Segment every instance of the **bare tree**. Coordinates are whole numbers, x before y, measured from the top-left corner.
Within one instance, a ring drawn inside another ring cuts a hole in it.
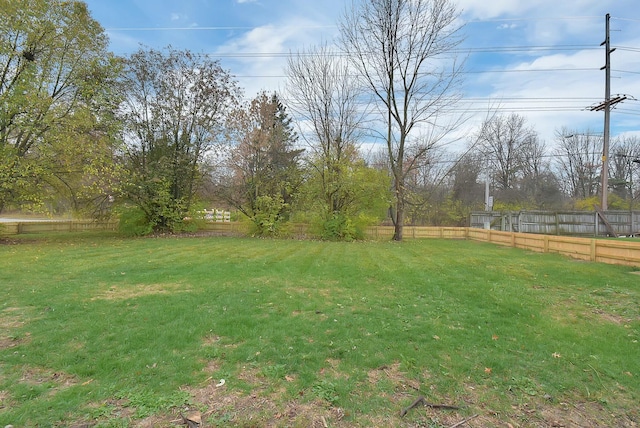
[[[601,164],[600,160],[602,144],[602,140],[600,136],[587,132],[579,133],[568,130],[564,128],[556,132],[557,148],[555,152],[558,163],[558,174],[564,187],[565,192],[573,198],[584,199],[597,195],[599,188]]]
[[[611,175],[609,183],[613,185],[613,191],[619,196],[624,199],[631,197],[635,199],[636,191],[640,184],[640,141],[637,137],[618,138],[612,143],[611,152],[615,154],[610,158],[611,165],[609,170]]]
[[[361,126],[366,114],[361,98],[362,93],[357,80],[347,61],[325,44],[296,54],[289,58],[287,70],[290,107],[296,114],[302,138],[307,142],[311,152],[307,157],[312,173],[319,181],[327,220],[336,215],[347,215],[353,201],[350,176],[350,171],[358,155],[357,149],[362,132]]]
[[[481,128],[478,139],[478,150],[486,154],[496,187],[501,190],[512,190],[517,189],[518,182],[523,175],[526,166],[530,173],[540,166],[536,157],[540,155],[541,148],[537,140],[537,135],[533,129],[526,126],[526,119],[522,116],[515,114],[507,116],[496,116],[486,121]]]
[[[451,170],[453,177],[451,187],[452,197],[467,207],[476,207],[481,210],[484,199],[484,160],[482,154],[475,152],[469,152],[460,157],[460,158]]]
[[[448,189],[444,182],[449,178],[451,171],[451,164],[455,162],[447,158],[451,155],[442,148],[434,147],[422,153],[420,146],[412,146],[407,148],[407,156],[405,160],[405,165],[411,165],[405,178],[406,198],[406,207],[405,222],[415,225],[434,224],[432,220],[434,216],[433,212],[438,210],[438,208],[447,197]]]
[[[456,124],[456,120],[445,119],[459,96],[456,91],[460,75],[460,66],[452,55],[455,49],[461,42],[459,14],[452,0],[370,0],[358,4],[354,2],[339,22],[341,36],[340,43],[367,86],[372,92],[386,123],[386,132],[382,130],[387,145],[389,162],[394,182],[395,225],[394,240],[402,240],[407,192],[405,181],[413,166]],[[418,145],[407,165],[407,147],[413,144]],[[411,138],[415,133],[426,132],[421,138]]]

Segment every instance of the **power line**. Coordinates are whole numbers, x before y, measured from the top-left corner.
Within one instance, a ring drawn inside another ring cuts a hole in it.
[[[640,48],[631,47],[623,46],[616,46],[615,48],[618,50],[625,51],[629,52],[640,53]]]
[[[588,71],[599,71],[599,68],[595,67],[593,68],[558,68],[524,69],[514,69],[492,70],[483,70],[463,71],[460,73],[467,74],[477,74],[500,73],[516,73],[539,72],[565,72]]]
[[[612,69],[612,71],[619,73],[636,74],[640,74],[640,72],[636,71],[622,70],[616,69]]]
[[[619,17],[613,17],[612,15],[611,19],[619,20],[624,21],[636,22],[640,22],[640,19],[627,18]]]
[[[532,22],[539,21],[557,21],[561,20],[565,21],[574,20],[584,20],[601,19],[601,16],[574,16],[554,17],[550,17],[539,17],[517,18],[503,18],[481,19],[468,20],[466,23],[503,22],[519,22],[528,21]]]
[[[244,30],[253,30],[266,27],[275,27],[272,25],[264,25],[260,26],[200,26],[178,27],[107,27],[104,31],[140,31],[144,32],[153,31],[221,31]],[[595,20],[601,19],[601,16],[563,16],[561,17],[536,17],[514,18],[475,19],[465,21],[464,24],[475,24],[499,22],[526,22],[549,21]],[[287,28],[312,29],[337,28],[337,25],[311,25],[287,26]],[[628,18],[615,18],[615,19],[640,22],[640,21]]]
[[[452,54],[482,53],[505,53],[528,52],[579,51],[584,50],[600,50],[600,46],[592,45],[533,45],[529,46],[523,45],[521,46],[495,46],[458,48],[451,51]],[[300,57],[317,56],[316,52],[290,52],[226,52],[204,53],[193,53],[194,56],[198,56],[222,58],[279,58]],[[344,51],[332,51],[321,55],[332,57],[349,57],[352,53]]]
[[[539,112],[543,113],[556,112],[585,112],[584,104],[599,102],[601,98],[573,97],[494,97],[486,98],[470,97],[460,99],[459,105],[447,111],[456,112],[486,112],[488,108],[481,108],[480,103],[494,103],[498,105],[494,109],[500,112]],[[559,44],[555,45],[474,46],[459,47],[450,53],[455,54],[479,55],[482,59],[486,54],[504,55],[524,53],[532,55],[546,53],[561,52],[596,51],[602,50],[600,46],[589,44]],[[226,52],[193,54],[222,59],[257,59],[276,59],[317,55],[312,52],[293,52]],[[138,31],[142,32],[165,31],[246,31],[272,26],[210,26],[208,27],[133,27],[107,28],[106,31]],[[522,69],[495,69],[487,70],[477,69],[463,70],[462,74],[538,73],[591,72],[599,71],[598,67],[588,68],[580,68],[554,67],[552,68]],[[544,21],[601,20],[602,16],[574,16],[576,17],[508,18],[466,21],[470,25],[495,22],[529,22]],[[233,76],[240,79],[284,79],[286,75],[247,74]],[[314,26],[302,25],[287,27],[302,29],[321,29],[336,28],[336,25],[320,25]],[[615,109],[618,114],[637,116],[640,112],[630,109]],[[629,46],[618,46],[618,50],[634,53],[640,52],[640,48]],[[336,50],[328,54],[332,56],[345,57],[350,53]],[[619,73],[640,74],[640,71],[624,70],[613,70]],[[640,22],[640,20],[625,18],[613,18],[627,21]]]
[[[222,31],[245,30],[254,30],[260,28],[264,28],[264,26],[259,27],[253,26],[211,26],[203,27],[195,26],[193,27],[117,27],[105,28],[105,31],[139,31],[143,32],[160,31]],[[304,26],[288,26],[287,28],[310,29],[333,28],[337,27],[334,25],[320,25],[314,26],[306,25]]]
[[[485,70],[477,70],[461,71],[460,74],[477,74],[512,73],[535,73],[539,72],[543,73],[548,72],[584,72],[599,71],[599,68],[593,67],[595,68],[557,68],[525,69]],[[236,74],[235,77],[242,78],[285,78],[289,76],[285,75],[258,75]],[[617,72],[623,72],[636,74],[640,74],[640,72],[636,72],[620,70],[614,70]],[[349,75],[352,77],[358,76],[356,74]],[[418,74],[425,75],[430,73],[420,73]]]

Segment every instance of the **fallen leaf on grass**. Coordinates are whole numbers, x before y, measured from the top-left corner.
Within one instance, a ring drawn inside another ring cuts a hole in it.
[[[556,352],[555,351],[552,355],[553,358],[561,358],[561,354],[560,354]]]
[[[499,338],[499,336],[494,334],[493,336],[492,334],[492,340],[497,341]]]
[[[492,369],[487,367],[485,367],[484,372],[488,374],[491,374],[492,373]]]
[[[189,420],[197,423],[200,424],[202,423],[201,413],[199,412],[195,412],[193,413],[188,415],[187,418]]]
[[[200,412],[196,412],[186,417],[181,413],[180,414],[181,417],[183,421],[183,424],[187,425],[187,427],[192,428],[198,428],[201,424],[201,416]]]

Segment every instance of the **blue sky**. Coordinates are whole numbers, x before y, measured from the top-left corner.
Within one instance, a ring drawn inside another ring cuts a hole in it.
[[[604,100],[604,48],[599,45],[605,38],[605,13],[611,15],[612,67],[611,94],[627,94],[640,100],[640,10],[637,0],[532,0],[453,0],[462,12],[466,37],[461,53],[466,59],[463,106],[479,112],[459,133],[466,134],[483,119],[488,108],[496,108],[505,113],[515,112],[524,116],[546,142],[552,145],[555,131],[565,126],[574,132],[602,133],[604,120],[602,112],[591,112],[587,108]],[[124,55],[135,51],[140,44],[159,49],[169,45],[219,57],[223,66],[236,76],[248,99],[262,90],[272,91],[284,88],[284,67],[287,53],[333,40],[337,33],[336,20],[351,0],[86,0],[93,17],[106,29],[114,53]],[[623,133],[640,135],[640,102],[629,99],[612,112],[612,136]]]

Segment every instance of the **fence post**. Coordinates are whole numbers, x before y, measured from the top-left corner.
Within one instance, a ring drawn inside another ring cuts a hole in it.
[[[591,250],[590,259],[593,263],[594,262],[596,261],[597,245],[597,239],[592,239],[591,242]]]
[[[517,218],[518,226],[518,232],[523,232],[522,229],[522,219],[523,211],[520,211],[518,214]]]

